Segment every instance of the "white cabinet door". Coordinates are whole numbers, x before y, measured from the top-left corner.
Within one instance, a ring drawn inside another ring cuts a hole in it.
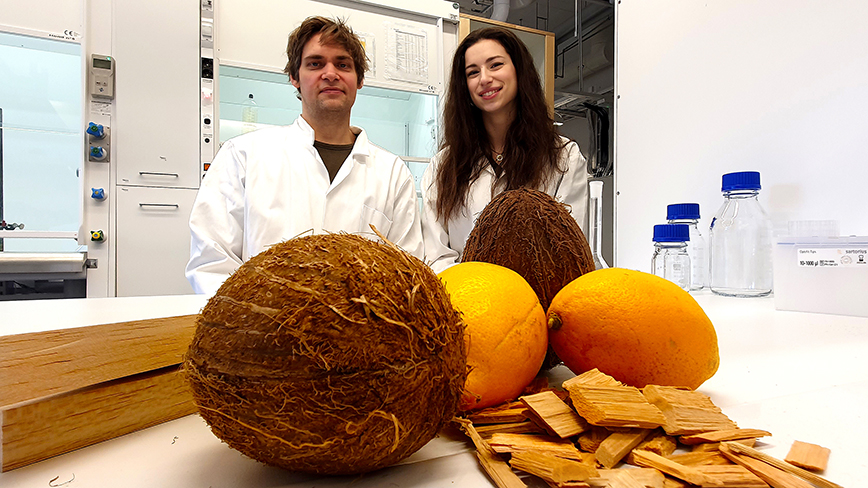
[[[143,2],[114,1],[113,55],[116,60],[116,114],[112,122],[112,145],[116,148],[117,184],[160,187],[198,188],[200,179],[199,132],[200,65],[199,42],[200,17],[199,2],[164,0],[151,0]]]
[[[193,294],[192,288],[185,278],[184,271],[189,255],[190,244],[189,217],[197,190],[164,188],[118,187],[117,196],[117,226],[116,296],[143,296]]]

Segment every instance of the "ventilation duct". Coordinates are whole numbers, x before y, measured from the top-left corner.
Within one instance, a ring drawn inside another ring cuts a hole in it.
[[[489,19],[504,22],[506,21],[509,15],[510,9],[520,9],[532,5],[537,0],[494,0],[492,13]]]
[[[507,18],[509,14],[510,6],[510,0],[494,0],[492,13],[490,19],[502,22],[506,22]]]

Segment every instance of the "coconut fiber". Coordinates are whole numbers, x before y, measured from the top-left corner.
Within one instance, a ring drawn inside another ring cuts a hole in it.
[[[274,246],[244,263],[213,296],[199,315],[195,335],[184,362],[198,409],[217,437],[246,455],[267,464],[301,472],[324,474],[353,474],[371,471],[396,463],[425,445],[456,412],[466,373],[464,326],[436,275],[419,260],[394,247],[345,233],[296,238]]]
[[[517,189],[503,192],[494,198],[480,214],[466,242],[461,261],[483,261],[510,268],[525,278],[536,293],[544,310],[548,309],[550,302],[561,288],[576,278],[595,269],[592,254],[586,238],[578,224],[570,215],[566,205],[558,202],[546,193],[530,189]]]

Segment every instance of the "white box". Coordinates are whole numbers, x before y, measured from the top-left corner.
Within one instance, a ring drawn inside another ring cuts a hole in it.
[[[868,237],[851,236],[847,237],[780,237],[774,249],[774,291],[775,307],[780,310],[812,312],[868,317]]]

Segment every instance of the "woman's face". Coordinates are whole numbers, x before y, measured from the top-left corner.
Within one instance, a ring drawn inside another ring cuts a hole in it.
[[[486,115],[506,114],[512,117],[514,113],[515,100],[517,93],[517,78],[515,68],[509,55],[501,44],[497,41],[489,39],[483,39],[470,46],[465,53],[465,75],[472,102]]]

